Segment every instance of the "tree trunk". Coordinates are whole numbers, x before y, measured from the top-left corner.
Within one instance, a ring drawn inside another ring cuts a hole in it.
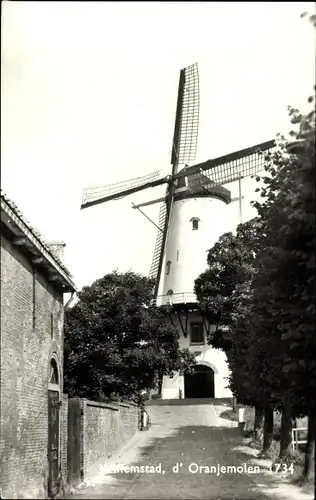
[[[163,375],[159,373],[158,380],[158,394],[161,395],[162,391],[162,387]]]
[[[264,422],[264,412],[263,408],[255,407],[255,412],[254,431],[254,438],[256,441],[260,441],[261,439]]]
[[[307,443],[307,447],[305,455],[305,461],[303,475],[304,480],[309,481],[312,479],[314,469],[315,447],[315,417],[311,410],[309,411],[308,418],[308,430]]]
[[[264,420],[264,427],[263,448],[263,452],[268,452],[270,449],[272,445],[273,439],[274,417],[274,413],[273,408],[269,407],[265,409]]]
[[[236,413],[237,409],[237,400],[235,396],[233,396],[232,403],[232,408],[234,413]]]
[[[291,410],[288,405],[284,405],[282,413],[281,422],[281,432],[280,451],[279,458],[282,459],[287,457],[291,454],[292,436],[292,421]]]

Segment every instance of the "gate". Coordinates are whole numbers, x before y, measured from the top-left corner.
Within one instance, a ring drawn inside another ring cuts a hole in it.
[[[193,373],[184,373],[184,380],[185,398],[214,398],[214,371],[209,367],[202,365],[194,365]]]
[[[60,415],[59,392],[50,390],[48,392],[48,469],[49,467],[48,476],[48,497],[55,497],[59,491],[59,425]]]
[[[68,479],[69,485],[74,487],[81,482],[80,444],[80,434],[81,416],[80,399],[76,398],[68,399],[68,447],[67,451],[68,455]]]

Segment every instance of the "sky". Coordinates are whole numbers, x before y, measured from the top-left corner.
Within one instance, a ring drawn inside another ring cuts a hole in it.
[[[83,188],[122,181],[161,169],[163,176],[169,173],[179,73],[180,69],[197,62],[199,66],[200,90],[200,127],[196,161],[200,162],[274,138],[277,132],[287,133],[290,129],[287,108],[290,104],[303,110],[315,82],[315,30],[306,18],[300,19],[301,12],[313,12],[314,3],[310,2],[77,2],[18,2],[3,1],[2,5],[1,104],[1,187],[28,219],[49,241],[60,240],[66,242],[65,261],[79,289],[115,269],[148,274],[156,236],[156,228],[141,214],[130,206],[163,195],[165,188],[156,188],[115,201],[80,211]],[[243,216],[246,220],[254,215],[248,204],[256,196],[251,181],[243,184]],[[143,210],[157,223],[159,206],[154,205]],[[238,221],[238,202],[230,206],[233,227]],[[233,184],[232,195],[238,194]]]

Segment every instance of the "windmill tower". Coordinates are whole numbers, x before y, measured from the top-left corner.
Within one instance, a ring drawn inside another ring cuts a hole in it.
[[[133,206],[150,219],[140,208],[161,202],[158,225],[153,222],[158,230],[150,274],[156,281],[155,295],[157,306],[168,308],[170,321],[177,327],[180,335],[180,346],[189,348],[195,354],[197,362],[194,374],[180,373],[171,378],[165,376],[162,382],[162,399],[169,399],[188,397],[228,397],[232,394],[225,388],[228,372],[225,354],[206,344],[206,339],[212,328],[199,308],[193,289],[195,279],[205,270],[207,252],[224,232],[230,230],[227,206],[233,201],[239,201],[239,213],[241,218],[242,199],[241,194],[241,180],[260,171],[264,165],[264,156],[260,153],[276,147],[273,140],[239,151],[195,165],[188,166],[195,160],[197,146],[200,102],[198,68],[196,63],[180,71],[177,106],[171,160],[171,172],[167,177],[159,178],[159,171],[120,183],[85,190],[81,209],[86,208],[112,200],[120,198],[151,187],[167,184],[167,189],[164,197]],[[239,197],[232,201],[230,191],[223,185],[239,180]]]

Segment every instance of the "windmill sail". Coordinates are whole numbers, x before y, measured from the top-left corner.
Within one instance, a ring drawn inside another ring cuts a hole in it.
[[[268,141],[264,143],[192,166],[187,165],[195,160],[197,146],[199,119],[199,106],[200,102],[198,66],[194,64],[180,71],[177,105],[171,158],[172,168],[171,175],[162,178],[159,171],[126,181],[99,187],[85,189],[81,208],[85,208],[112,200],[116,200],[145,189],[162,185],[169,184],[164,198],[135,206],[134,208],[164,200],[160,208],[159,221],[159,230],[156,241],[150,272],[150,277],[157,279],[155,294],[157,295],[161,275],[166,243],[168,236],[169,223],[172,213],[174,201],[197,196],[210,196],[220,198],[226,203],[230,203],[230,192],[222,186],[236,180],[253,175],[264,169],[265,157],[263,153],[271,150],[276,146],[275,141]]]
[[[150,278],[157,279],[158,274],[159,262],[161,252],[163,237],[163,232],[165,227],[167,210],[166,212],[166,203],[162,202],[160,206],[159,214],[159,218],[158,225],[160,229],[157,233],[154,251],[150,270],[149,275]]]
[[[274,139],[266,142],[258,144],[252,147],[235,152],[215,159],[212,159],[185,169],[179,172],[176,177],[180,178],[184,176],[191,180],[196,176],[200,176],[202,172],[216,185],[221,185],[229,183],[244,177],[246,177],[257,174],[264,169],[265,159],[265,153],[267,153],[276,147]]]
[[[199,118],[199,106],[200,102],[199,93],[199,79],[197,62],[196,63],[181,70],[180,73],[174,134],[171,159],[172,167],[172,177],[178,172],[178,165],[187,163],[195,159],[197,146]],[[161,274],[169,224],[174,199],[175,185],[170,184],[167,190],[166,197],[164,224],[161,235],[161,240],[155,248],[153,262],[157,262],[154,267],[156,273],[156,284],[155,295],[157,296]],[[156,244],[160,239],[160,235],[158,235]]]
[[[174,134],[172,149],[171,162],[173,165],[180,164],[186,164],[195,160],[197,147],[199,120],[199,111],[200,97],[199,88],[198,65],[196,63],[180,71],[180,75],[177,106]]]
[[[88,188],[85,189],[83,195],[83,199],[81,208],[83,208],[114,199],[119,199],[127,195],[145,188],[165,183],[166,179],[159,179],[161,170],[156,171],[144,176],[137,177],[129,180],[98,187]]]

